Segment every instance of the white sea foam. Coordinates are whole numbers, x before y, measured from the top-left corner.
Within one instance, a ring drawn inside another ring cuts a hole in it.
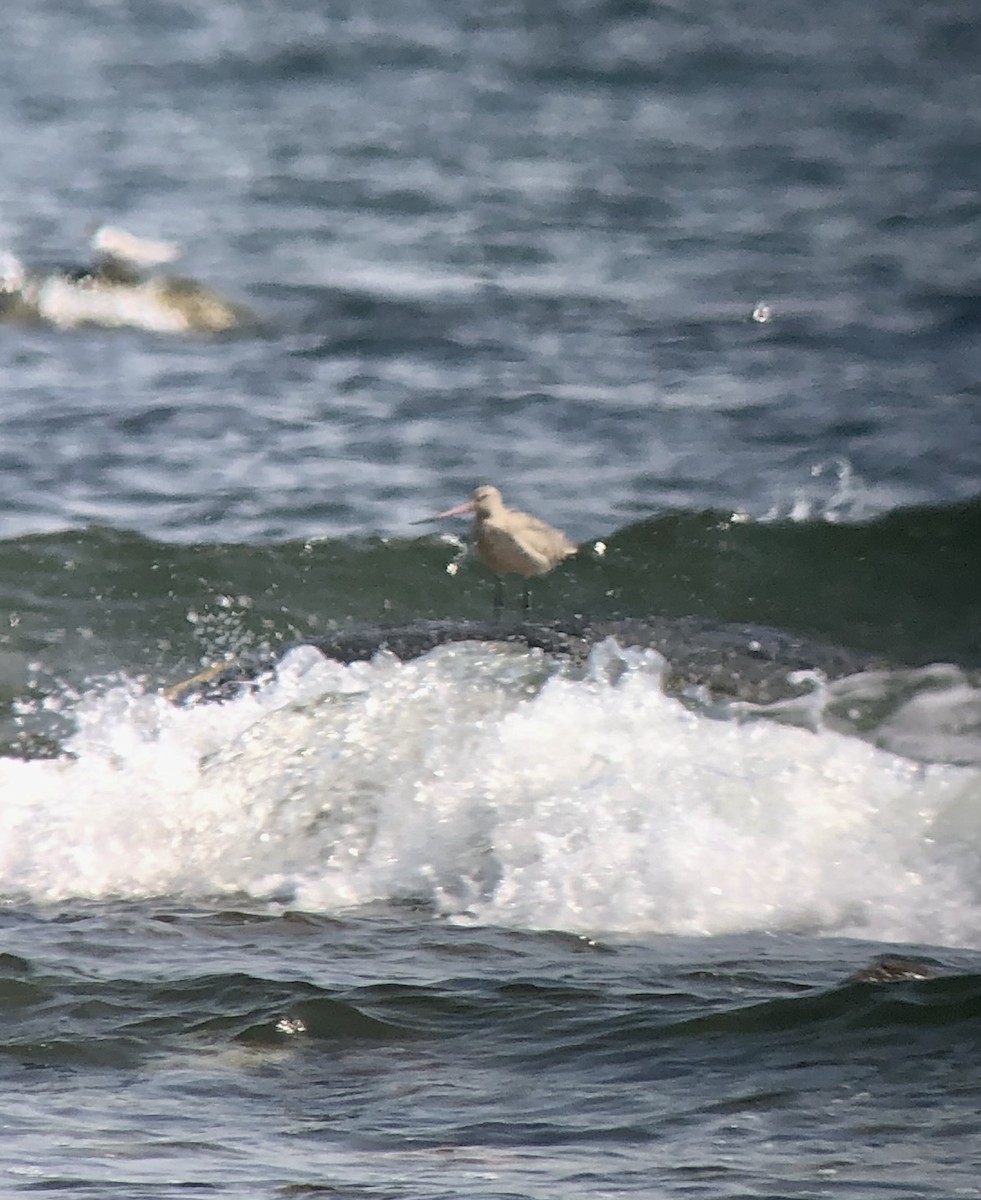
[[[73,281],[53,275],[37,288],[36,303],[39,316],[62,328],[72,328],[83,325],[96,325],[115,328],[128,327],[163,333],[187,333],[190,327],[186,315],[162,297],[156,282],[152,280],[128,287],[81,286]]]
[[[0,892],[47,902],[73,896],[240,893],[325,912],[378,900],[420,897],[458,920],[565,929],[718,933],[757,928],[837,932],[890,940],[981,945],[981,894],[977,885],[981,779],[978,768],[920,764],[826,727],[811,731],[767,720],[714,719],[663,694],[658,656],[606,645],[594,651],[585,677],[557,671],[536,655],[478,646],[448,646],[407,665],[387,656],[349,667],[326,661],[310,647],[290,654],[275,682],[230,703],[179,708],[132,686],[81,699],[70,760],[0,763]]]

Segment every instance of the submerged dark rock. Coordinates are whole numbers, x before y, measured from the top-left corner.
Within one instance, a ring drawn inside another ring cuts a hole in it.
[[[882,984],[925,980],[935,978],[940,974],[936,967],[927,962],[893,955],[884,955],[851,974],[844,982],[849,983],[871,983]]]
[[[594,646],[611,637],[623,648],[651,648],[666,658],[665,689],[674,695],[699,687],[720,698],[766,703],[804,694],[811,684],[796,674],[815,670],[831,680],[882,665],[869,656],[759,626],[722,624],[699,618],[651,617],[642,619],[505,624],[459,620],[421,621],[399,626],[368,626],[284,646],[278,654],[218,664],[166,690],[167,697],[178,703],[211,700],[227,700],[273,676],[278,659],[298,645],[311,645],[333,660],[348,663],[367,660],[383,650],[404,661],[417,658],[444,644],[470,642],[511,645],[539,651],[576,664],[583,664]]]
[[[233,302],[196,280],[174,276],[129,279],[114,273],[66,270],[28,275],[17,289],[0,287],[0,321],[49,324],[59,328],[137,328],[159,333],[221,333],[256,325],[256,318],[244,306]]]

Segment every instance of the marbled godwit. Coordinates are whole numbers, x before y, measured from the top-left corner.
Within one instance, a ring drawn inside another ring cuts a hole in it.
[[[527,579],[546,574],[567,557],[576,554],[578,547],[562,532],[531,514],[508,508],[504,503],[499,490],[491,485],[478,486],[466,502],[414,524],[418,524],[470,512],[474,514],[473,539],[478,558],[495,573],[494,611],[498,614],[503,607],[503,574],[516,574],[523,577],[523,611],[529,611],[530,602]]]

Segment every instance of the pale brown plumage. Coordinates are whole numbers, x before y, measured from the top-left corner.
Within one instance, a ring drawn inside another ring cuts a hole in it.
[[[478,558],[498,576],[517,573],[525,579],[546,574],[567,557],[576,554],[578,547],[561,531],[531,514],[508,508],[504,503],[499,490],[491,485],[482,485],[475,489],[468,501],[427,519],[432,520],[474,512],[473,539]],[[494,608],[501,608],[502,600],[499,579]],[[527,584],[524,591],[524,608],[528,608]]]

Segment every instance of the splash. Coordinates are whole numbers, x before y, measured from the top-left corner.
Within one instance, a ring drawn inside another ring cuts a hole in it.
[[[856,472],[851,462],[842,456],[830,460],[813,463],[809,469],[807,482],[796,487],[789,499],[776,502],[759,519],[764,522],[787,520],[800,523],[821,519],[831,524],[864,521],[878,514],[882,507],[867,484]]]
[[[659,656],[605,643],[578,674],[525,651],[470,644],[447,646],[405,665],[386,655],[350,667],[326,660],[309,646],[288,655],[275,681],[231,703],[179,709],[131,684],[79,699],[70,760],[0,763],[5,794],[0,845],[0,889],[47,902],[74,896],[218,895],[243,892],[268,902],[331,912],[376,901],[421,900],[452,919],[537,928],[711,934],[758,928],[853,934],[889,940],[974,944],[981,939],[975,811],[981,783],[977,768],[918,763],[819,724],[812,729],[719,709],[712,715],[663,694]]]

